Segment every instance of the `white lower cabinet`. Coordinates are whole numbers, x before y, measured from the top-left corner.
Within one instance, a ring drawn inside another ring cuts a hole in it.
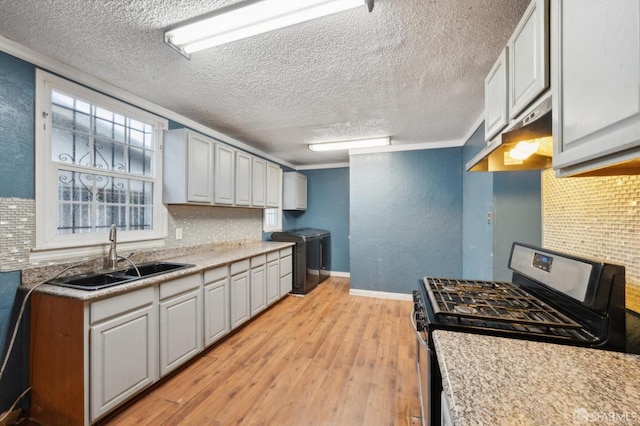
[[[293,271],[292,256],[292,248],[291,247],[284,249],[280,250],[279,255],[280,259],[279,262],[280,284],[280,297],[283,297],[292,291],[293,276],[292,271]]]
[[[208,270],[204,272],[204,346],[206,347],[214,343],[230,331],[229,292],[229,267],[226,265],[220,267]]]
[[[161,377],[167,374],[200,352],[203,347],[203,337],[202,326],[203,322],[202,305],[202,274],[195,274],[160,284],[160,328],[160,373]]]
[[[267,253],[266,278],[266,300],[268,306],[280,299],[280,284],[279,261],[279,253],[277,252]]]
[[[92,303],[90,310],[90,420],[93,421],[151,384],[158,379],[158,338],[157,332],[158,322],[157,307],[154,289],[151,287]]]
[[[451,414],[450,409],[446,395],[443,390],[441,393],[441,426],[453,426],[453,422]]]
[[[245,322],[250,319],[250,278],[249,274],[250,264],[249,259],[245,259],[231,264],[230,269],[231,278],[230,279],[230,300],[231,328],[234,329]]]
[[[266,259],[266,255],[251,257],[251,273],[250,277],[251,293],[251,316],[255,315],[266,308],[266,271],[265,267]]]
[[[275,302],[279,284],[280,298],[291,290],[291,248],[274,251],[178,278],[92,302],[41,293],[32,295],[31,328],[30,335],[38,338],[30,341],[32,401],[32,417],[41,424],[62,425],[95,423],[126,401],[182,365],[235,328],[249,320],[254,312],[264,311],[269,293],[269,303]],[[65,361],[57,363],[55,372],[50,371],[53,358]],[[288,286],[282,282],[289,276]]]

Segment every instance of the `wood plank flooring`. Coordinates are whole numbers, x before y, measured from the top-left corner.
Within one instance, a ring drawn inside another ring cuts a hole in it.
[[[349,279],[332,277],[305,297],[288,296],[241,329],[207,351],[188,366],[145,394],[134,402],[102,423],[112,425],[149,424],[162,425],[405,425],[419,424],[419,406],[415,365],[415,341],[410,322],[411,302],[349,296]]]

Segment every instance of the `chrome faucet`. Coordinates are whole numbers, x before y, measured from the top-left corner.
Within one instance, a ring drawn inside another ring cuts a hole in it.
[[[117,230],[115,224],[111,224],[109,235],[110,246],[109,253],[106,262],[106,267],[112,270],[117,269],[118,259],[116,248],[117,240]]]

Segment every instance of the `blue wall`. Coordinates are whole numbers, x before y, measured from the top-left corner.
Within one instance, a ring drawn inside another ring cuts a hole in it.
[[[458,277],[462,272],[462,148],[442,149],[374,154],[354,155],[350,157],[351,223],[351,288],[386,292],[409,293],[416,288],[416,281],[426,275],[435,276]]]
[[[0,197],[11,197],[27,199],[34,199],[34,111],[35,69],[33,65],[0,52]]]
[[[463,278],[505,281],[511,280],[512,272],[507,268],[512,244],[516,241],[541,246],[541,228],[542,224],[541,207],[541,173],[538,169],[528,171],[498,172],[463,172]],[[481,125],[463,148],[463,171],[467,162],[485,146],[484,137],[484,125]],[[488,211],[493,215],[490,225],[487,220]]]
[[[35,66],[0,52],[0,197],[34,199],[34,112]],[[28,385],[28,320],[22,324],[9,364],[0,383],[0,413],[6,411]],[[11,334],[15,325],[18,310],[17,289],[20,284],[20,272],[6,272],[0,274],[0,364],[4,359]]]
[[[483,172],[468,172],[464,171],[463,176],[463,256],[462,278],[470,279],[491,280],[493,275],[493,260],[492,255],[493,233],[493,226],[487,222],[487,212],[493,212],[493,173]],[[462,169],[465,170],[466,163],[474,157],[486,144],[484,140],[484,123],[476,130],[463,149],[463,160]]]
[[[302,171],[301,173],[307,176],[307,210],[296,219],[296,227],[300,228],[305,227],[324,229],[331,232],[331,271],[349,272],[349,168],[337,168],[335,169],[323,169]]]
[[[508,269],[508,262],[512,245],[514,241],[540,246],[542,221],[541,206],[541,171],[538,170],[494,173],[494,229],[493,248],[493,280],[503,281],[512,279],[512,271]]]

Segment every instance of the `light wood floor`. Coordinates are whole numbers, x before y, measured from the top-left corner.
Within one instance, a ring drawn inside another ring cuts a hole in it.
[[[419,406],[415,368],[415,341],[410,322],[411,302],[349,296],[349,279],[332,277],[305,297],[288,296],[237,332],[209,350],[191,364],[106,421],[110,425],[144,424],[165,425],[187,424],[194,425],[404,425],[419,424]]]

